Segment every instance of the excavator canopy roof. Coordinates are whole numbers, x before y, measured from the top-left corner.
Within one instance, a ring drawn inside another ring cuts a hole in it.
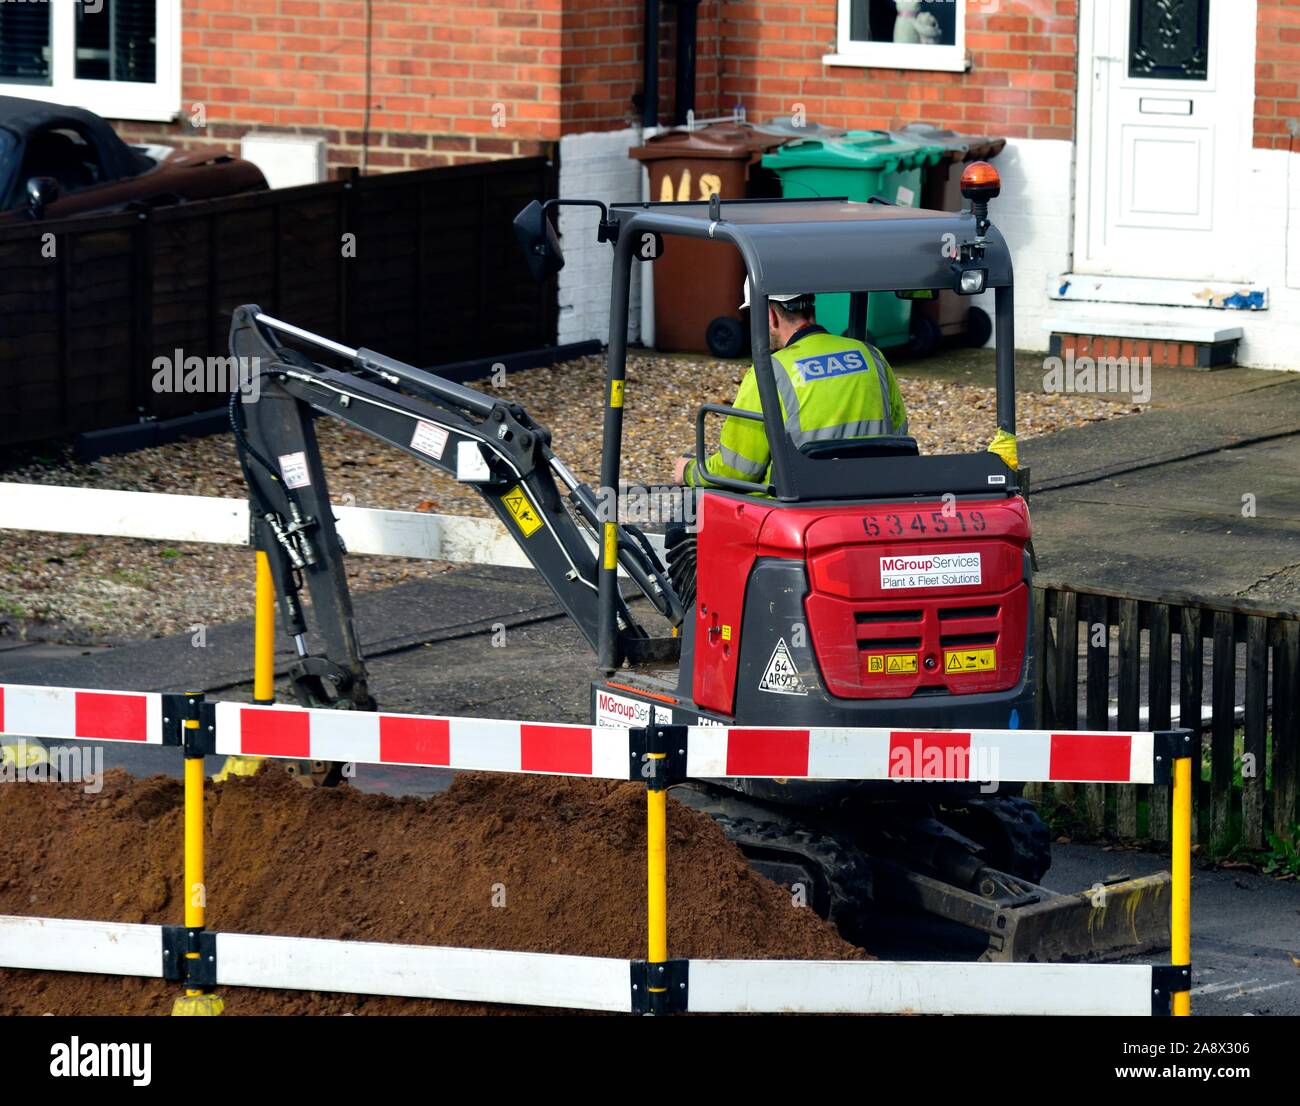
[[[732,242],[741,252],[760,293],[879,291],[954,288],[963,269],[986,269],[986,289],[1011,285],[1012,268],[1007,244],[995,226],[987,229],[982,260],[958,262],[956,246],[975,239],[975,218],[968,212],[943,212],[877,203],[820,198],[722,201],[713,219],[709,201],[614,204],[609,215],[620,223],[620,235],[653,232],[666,236],[681,235]]]

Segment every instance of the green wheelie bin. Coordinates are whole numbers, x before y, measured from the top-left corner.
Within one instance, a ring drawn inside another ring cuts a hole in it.
[[[876,198],[906,206],[916,206],[920,203],[923,169],[938,163],[944,154],[944,146],[878,131],[850,131],[841,136],[795,140],[763,156],[762,165],[778,174],[784,197],[839,196],[863,202]],[[876,293],[869,298],[866,326],[872,343],[884,349],[909,344],[912,300]],[[847,292],[817,296],[817,320],[832,333],[844,334],[849,326],[850,298]]]

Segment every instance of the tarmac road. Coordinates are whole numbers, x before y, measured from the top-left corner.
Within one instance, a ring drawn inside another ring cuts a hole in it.
[[[1192,952],[1193,974],[1192,1005],[1194,1014],[1214,1016],[1300,1015],[1300,882],[1278,880],[1248,872],[1198,868],[1194,862],[1192,877]],[[1053,865],[1043,883],[1051,890],[1080,890],[1112,874],[1140,876],[1168,869],[1170,859],[1149,853],[1124,850],[1106,851],[1094,845],[1058,844],[1053,846]],[[1142,962],[1166,962],[1162,956],[1138,957]]]

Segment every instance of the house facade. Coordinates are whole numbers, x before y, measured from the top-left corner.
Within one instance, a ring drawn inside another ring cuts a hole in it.
[[[992,215],[1011,243],[1017,263],[1017,344],[1026,349],[1100,341],[1104,349],[1184,362],[1206,349],[1231,347],[1239,363],[1282,368],[1300,366],[1300,173],[1292,166],[1300,120],[1300,0],[769,0],[654,3],[630,0],[31,0],[0,4],[0,93],[44,97],[97,109],[131,138],[252,155],[276,184],[314,179],[356,166],[370,173],[536,153],[559,158],[562,194],[622,200],[643,194],[642,168],[626,156],[655,122],[671,123],[687,103],[699,119],[732,114],[869,130],[922,121],[1010,140],[997,161],[1004,183]],[[569,263],[561,277],[561,340],[604,337],[608,252],[591,241],[584,213],[565,211]],[[657,112],[643,103],[647,71],[657,74]]]

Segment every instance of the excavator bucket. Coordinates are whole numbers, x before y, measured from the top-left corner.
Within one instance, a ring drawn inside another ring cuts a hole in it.
[[[1069,962],[1113,959],[1169,947],[1171,877],[1169,872],[1127,879],[1071,894],[1050,894],[1041,900],[1005,911],[1006,926],[999,949],[992,943],[981,959],[993,961]]]
[[[872,865],[877,900],[984,933],[989,943],[979,958],[986,961],[1025,962],[1065,962],[1115,959],[1169,947],[1171,876],[1167,871],[1137,878],[1119,878],[1081,892],[1062,894],[1004,873],[984,868],[985,895],[963,888],[891,861],[875,860]]]

